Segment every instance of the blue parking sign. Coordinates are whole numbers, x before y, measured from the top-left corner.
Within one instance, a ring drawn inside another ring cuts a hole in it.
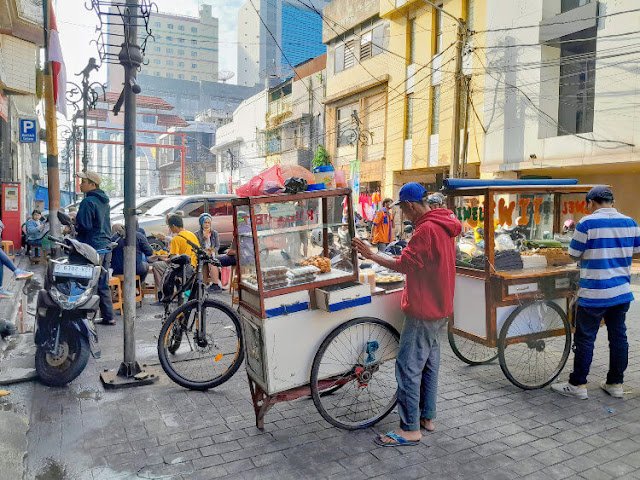
[[[37,121],[34,119],[19,119],[19,141],[22,143],[35,143],[37,139]]]

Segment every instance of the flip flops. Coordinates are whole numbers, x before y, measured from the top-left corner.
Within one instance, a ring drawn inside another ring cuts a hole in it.
[[[380,434],[374,439],[374,443],[379,446],[386,447],[414,446],[418,445],[421,442],[417,441],[410,441],[399,435],[391,431],[384,434]],[[386,437],[392,440],[392,442],[385,442],[382,438]]]

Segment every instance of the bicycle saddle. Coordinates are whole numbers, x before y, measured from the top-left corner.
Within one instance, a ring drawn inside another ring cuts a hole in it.
[[[170,263],[175,264],[173,265],[178,265],[182,266],[187,265],[191,263],[191,258],[189,255],[183,254],[178,256],[177,256],[170,259]]]

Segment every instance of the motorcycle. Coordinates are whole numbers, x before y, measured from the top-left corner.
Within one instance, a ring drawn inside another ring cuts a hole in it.
[[[94,322],[99,306],[97,287],[103,269],[98,252],[90,246],[69,237],[59,238],[48,236],[50,240],[67,254],[67,258],[57,259],[49,259],[43,289],[38,292],[36,311],[35,334],[36,353],[35,358],[36,370],[43,384],[50,386],[64,386],[78,377],[87,365],[90,353],[94,358],[100,358],[100,352],[97,333]],[[67,215],[59,213],[58,217],[63,225],[72,227],[71,219]]]

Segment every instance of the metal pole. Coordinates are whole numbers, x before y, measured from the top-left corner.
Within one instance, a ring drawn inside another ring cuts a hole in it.
[[[181,169],[181,194],[185,196],[185,185],[186,187],[185,177],[186,165],[185,167],[186,155],[185,137],[184,133],[181,137],[181,147],[180,151]]]
[[[58,153],[57,136],[56,105],[55,106],[52,72],[49,56],[49,35],[50,23],[49,8],[50,0],[42,1],[44,25],[44,47],[45,53],[44,76],[45,119],[46,133],[47,159],[48,187],[49,213],[50,234],[54,236],[59,236],[60,229],[57,214],[60,207],[60,187]]]
[[[83,163],[82,171],[86,172],[88,168],[88,148],[87,137],[88,133],[87,124],[88,97],[88,76],[84,76],[82,82],[83,113],[83,152],[82,165]]]
[[[463,74],[462,69],[462,58],[466,29],[465,23],[463,19],[458,19],[456,51],[455,63],[454,102],[452,133],[452,143],[450,169],[450,177],[455,178],[459,176],[460,156],[460,121],[461,107],[460,96],[462,89]]]
[[[465,79],[466,106],[465,109],[464,132],[463,148],[462,155],[461,176],[465,178],[466,163],[467,165],[468,158],[469,132],[468,131],[469,121],[471,96],[470,87],[470,79],[466,78]]]

